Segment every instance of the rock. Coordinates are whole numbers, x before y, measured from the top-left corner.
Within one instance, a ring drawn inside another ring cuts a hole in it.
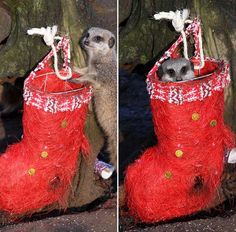
[[[119,18],[119,23],[123,25],[120,26],[125,26],[126,21],[129,17],[131,13],[133,1],[131,0],[120,0],[119,3],[119,13],[120,11]]]
[[[9,11],[4,8],[1,5],[0,7],[0,44],[8,37],[11,29],[11,24],[12,22],[11,17]]]
[[[81,18],[86,26],[89,27],[97,27],[95,26],[101,27],[107,29],[111,31],[116,35],[117,34],[116,29],[117,21],[116,23],[117,17],[117,8],[116,1],[112,0],[107,0],[89,1],[89,2],[85,0],[79,1],[77,0],[77,4],[79,13],[83,15],[82,16]]]
[[[120,91],[119,111],[120,121],[120,131],[122,134],[122,141],[120,144],[119,151],[120,149],[119,158],[120,164],[119,168],[120,180],[123,180],[125,170],[128,164],[132,162],[139,156],[141,151],[146,147],[150,146],[156,142],[154,134],[151,114],[149,102],[149,96],[146,89],[145,77],[134,73],[129,74],[122,71],[121,74],[121,85],[122,91]]]

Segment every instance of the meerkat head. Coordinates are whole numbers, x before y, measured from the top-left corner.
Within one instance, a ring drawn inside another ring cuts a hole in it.
[[[115,36],[109,31],[101,28],[93,27],[85,31],[84,35],[81,40],[81,45],[84,50],[88,53],[89,58],[91,61],[95,61],[103,59],[105,57],[112,55],[112,54],[115,50]]]
[[[162,64],[159,68],[157,72],[157,74],[159,77],[161,81],[168,82],[174,82],[190,80],[194,78],[194,67],[192,63],[188,60],[184,58],[180,58],[176,59],[171,59],[167,60],[164,62]]]

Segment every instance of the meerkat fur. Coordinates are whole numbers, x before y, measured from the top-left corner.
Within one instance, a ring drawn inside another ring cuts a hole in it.
[[[81,69],[77,67],[73,67],[73,71],[79,73],[80,77],[76,79],[71,79],[72,82],[78,83],[82,83],[86,82],[93,86],[93,104],[97,120],[107,139],[107,150],[110,156],[111,163],[116,166],[117,152],[117,61],[115,43],[115,37],[110,31],[100,28],[92,27],[85,33],[81,40],[81,45],[87,54],[87,67]]]

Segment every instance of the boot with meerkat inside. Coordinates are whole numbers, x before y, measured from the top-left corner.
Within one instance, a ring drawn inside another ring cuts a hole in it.
[[[223,115],[224,105],[224,88],[230,83],[229,68],[229,64],[225,62],[206,57],[204,67],[199,70],[195,70],[196,80],[179,82],[162,82],[157,74],[158,68],[166,59],[176,57],[175,51],[183,40],[182,35],[178,39],[155,65],[149,73],[147,77],[147,87],[149,91],[155,131],[158,141],[158,145],[148,149],[143,153],[139,159],[129,166],[126,172],[125,182],[126,198],[130,214],[137,219],[147,223],[159,222],[191,214],[208,208],[218,196],[217,191],[220,184],[223,171],[223,160],[225,152],[234,146],[235,142],[234,134],[230,130],[224,123]],[[185,32],[186,36],[193,34],[195,41],[195,52],[194,56],[191,60],[196,66],[200,64],[199,45],[199,39],[201,35],[200,22],[194,20],[188,27]]]
[[[66,208],[71,188],[73,178],[77,169],[77,164],[78,156],[81,152],[84,154],[89,154],[89,145],[84,133],[84,125],[91,96],[91,88],[60,80],[50,66],[50,60],[53,55],[52,50],[29,76],[25,81],[24,90],[23,134],[22,141],[9,147],[6,151],[0,158],[0,210],[5,212],[10,217],[16,217],[33,213],[41,210],[46,207],[50,209],[57,207]],[[59,72],[64,75],[68,72],[69,62],[68,54],[69,48],[69,39],[63,38],[56,46],[57,51],[63,48],[64,54],[64,68]]]

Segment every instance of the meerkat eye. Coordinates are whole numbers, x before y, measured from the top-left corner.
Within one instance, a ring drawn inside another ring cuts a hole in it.
[[[187,66],[183,66],[181,69],[181,74],[186,74],[188,70],[188,67]]]
[[[98,43],[102,41],[104,39],[100,36],[95,36],[94,39],[94,41]]]
[[[175,75],[175,73],[174,69],[167,69],[167,74],[168,74],[172,77],[176,76]]]

